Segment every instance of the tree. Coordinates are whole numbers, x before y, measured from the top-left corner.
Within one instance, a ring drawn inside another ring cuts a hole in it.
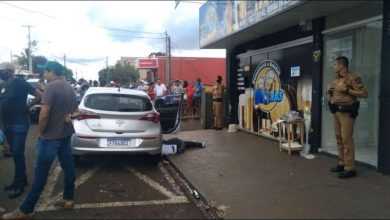
[[[45,56],[41,56],[41,55],[36,56],[32,55],[33,73],[34,73],[42,75],[43,74],[43,70],[37,67],[37,65],[42,65],[46,63],[47,59]],[[28,49],[24,49],[26,50],[19,55],[14,55],[15,58],[16,56],[16,64],[22,67],[22,69],[28,69],[28,58],[27,53],[28,55]],[[65,67],[64,66],[64,70],[63,75],[66,80],[71,80],[73,77],[73,72],[72,70]]]
[[[100,84],[104,85],[110,81],[114,81],[119,83],[123,85],[128,83],[131,81],[135,81],[139,79],[139,74],[137,70],[136,70],[134,66],[128,64],[124,65],[118,62],[115,66],[111,67],[105,68],[99,71],[98,76],[99,74],[99,80]]]
[[[20,55],[14,55],[14,56],[16,59],[16,64],[20,66],[22,70],[23,69],[28,70],[29,68],[28,51],[29,51],[27,47]],[[42,55],[35,56],[32,54],[31,53],[32,61],[32,69],[33,73],[39,74],[43,74],[43,70],[37,68],[37,65],[41,65],[45,63],[47,60],[48,59],[44,56],[40,56]]]
[[[20,55],[14,55],[14,56],[16,59],[16,64],[22,67],[22,69],[26,69],[27,71],[28,67],[28,62],[29,64],[28,55],[28,50],[26,47],[23,52],[22,51]]]
[[[64,70],[63,75],[65,79],[70,80],[73,78],[73,72],[72,70],[65,67],[64,66]]]

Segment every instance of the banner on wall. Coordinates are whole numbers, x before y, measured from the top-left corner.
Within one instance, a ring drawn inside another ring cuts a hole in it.
[[[200,46],[203,47],[210,43],[232,34],[245,28],[275,15],[282,11],[285,11],[302,2],[301,0],[277,0],[237,1],[213,1],[209,0],[199,8],[199,22]]]
[[[137,60],[138,64],[139,65],[137,65],[139,69],[147,69],[158,68],[158,60],[155,58],[140,58]]]

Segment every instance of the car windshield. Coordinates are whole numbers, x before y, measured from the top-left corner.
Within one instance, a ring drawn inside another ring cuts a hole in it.
[[[150,100],[146,97],[142,97],[129,95],[119,94],[91,94],[85,97],[84,102],[85,107],[98,110],[110,111],[125,112],[136,112],[149,111],[153,109],[152,104]]]

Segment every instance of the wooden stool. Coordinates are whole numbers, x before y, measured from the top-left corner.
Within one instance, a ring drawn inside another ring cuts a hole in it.
[[[302,150],[304,147],[304,120],[297,120],[293,121],[285,121],[278,123],[279,139],[279,147],[281,152],[283,148],[284,149],[287,150],[289,155],[291,155],[291,151]],[[298,144],[294,143],[294,135],[292,132],[293,128],[292,130],[293,125],[298,125],[300,129],[301,144]],[[282,143],[282,128],[281,128],[283,124],[287,126],[287,138],[286,143]]]

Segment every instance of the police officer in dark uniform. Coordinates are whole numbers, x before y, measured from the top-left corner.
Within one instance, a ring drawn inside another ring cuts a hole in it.
[[[358,114],[358,109],[360,104],[357,100],[357,98],[367,98],[368,94],[362,83],[361,78],[348,69],[349,63],[348,58],[343,56],[335,59],[333,66],[336,77],[328,87],[328,91],[330,95],[329,107],[334,117],[334,126],[336,139],[338,147],[339,162],[336,167],[331,168],[331,172],[340,172],[338,175],[339,178],[347,178],[356,176],[355,165],[355,158],[354,147],[353,132],[355,120]]]

